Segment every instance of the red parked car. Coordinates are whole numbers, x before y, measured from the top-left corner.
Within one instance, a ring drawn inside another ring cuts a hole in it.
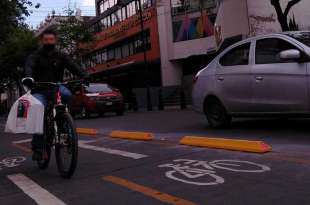
[[[82,86],[74,88],[72,103],[70,109],[73,115],[80,114],[84,118],[90,117],[90,114],[97,114],[102,115],[107,112],[114,112],[118,115],[124,115],[124,104],[123,97],[119,90],[111,87],[108,84],[94,83],[87,86]]]

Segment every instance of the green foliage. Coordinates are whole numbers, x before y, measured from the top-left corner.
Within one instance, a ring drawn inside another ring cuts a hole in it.
[[[25,18],[31,14],[31,10],[28,9],[33,6],[31,1],[27,0],[0,0],[0,66],[0,82],[4,84],[4,81],[9,79],[16,80],[20,72],[18,72],[18,67],[22,67],[29,52],[36,47],[37,44],[33,33],[29,30],[28,26],[24,23]],[[35,8],[39,8],[39,5],[36,5]]]
[[[0,48],[0,76],[4,78],[11,78],[16,79],[22,70],[18,70],[18,68],[22,68],[24,66],[27,56],[36,49],[38,44],[33,32],[23,27],[19,27],[10,33],[11,34],[6,40],[5,47]]]
[[[85,53],[85,49],[83,49],[78,45],[85,43],[91,43],[94,39],[94,37],[87,27],[84,22],[77,17],[73,15],[74,11],[70,9],[66,11],[68,15],[68,17],[59,21],[59,25],[57,27],[58,39],[59,37],[58,42],[60,49],[66,52],[73,57],[79,57],[84,51]]]

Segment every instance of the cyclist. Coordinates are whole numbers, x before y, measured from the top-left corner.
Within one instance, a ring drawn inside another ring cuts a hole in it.
[[[65,68],[73,74],[78,76],[83,79],[87,80],[89,77],[87,73],[83,70],[67,55],[63,53],[56,49],[57,40],[57,36],[55,32],[51,30],[45,30],[41,35],[40,42],[41,40],[41,48],[40,48],[28,57],[25,67],[25,71],[26,77],[30,77],[34,79],[34,81],[41,82],[62,82],[64,75]],[[42,160],[43,155],[44,141],[44,137],[41,135],[34,135],[32,141],[32,146],[33,154],[32,158],[34,161],[38,161]],[[32,90],[32,95],[42,103],[46,108],[49,97],[52,93],[52,90],[37,89]],[[64,86],[61,86],[60,89],[61,96],[64,104],[69,104],[72,95],[69,89]],[[25,81],[24,84],[28,84]]]

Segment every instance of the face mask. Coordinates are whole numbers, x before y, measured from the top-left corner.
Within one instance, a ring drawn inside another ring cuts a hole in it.
[[[53,44],[45,44],[44,46],[43,44],[43,49],[47,51],[51,51],[55,49],[55,45]]]

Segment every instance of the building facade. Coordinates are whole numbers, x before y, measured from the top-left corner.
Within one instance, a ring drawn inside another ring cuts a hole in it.
[[[147,83],[154,88],[162,88],[168,92],[163,94],[167,98],[181,88],[190,96],[192,79],[196,72],[213,59],[217,52],[234,42],[251,36],[287,30],[309,30],[310,25],[309,21],[310,15],[307,9],[310,5],[310,1],[306,0],[296,1],[294,5],[288,0],[171,0],[141,0],[143,25],[141,27],[139,0],[96,0],[96,7],[97,17],[90,22],[90,29],[96,33],[97,39],[90,52],[83,60],[83,65],[96,79],[108,82],[121,89],[132,89],[138,93]],[[143,46],[142,30],[146,35],[146,50]],[[144,51],[146,52],[147,66],[144,65]],[[154,91],[153,101],[157,97]]]

